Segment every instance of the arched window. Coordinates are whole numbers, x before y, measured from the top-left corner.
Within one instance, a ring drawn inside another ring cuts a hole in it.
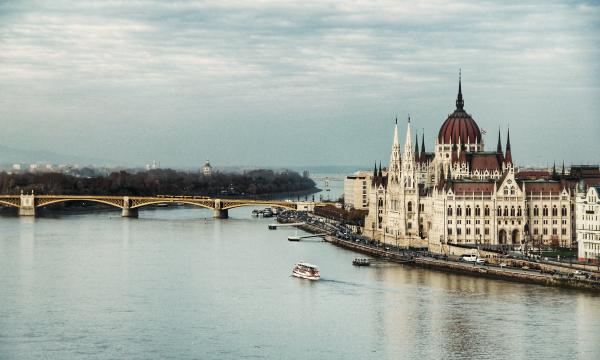
[[[511,186],[510,191],[510,193],[511,195],[515,195],[515,188]]]
[[[462,210],[460,206],[461,205],[457,206],[456,213],[457,216],[462,216]]]
[[[471,216],[471,208],[472,207],[468,206],[466,208],[466,216]]]
[[[537,205],[535,206],[534,207],[534,216],[539,216],[539,209]]]
[[[511,206],[510,212],[510,216],[515,216],[515,207],[513,206]]]
[[[407,205],[407,210],[408,212],[412,212],[412,203],[410,200]]]
[[[558,211],[556,206],[553,206],[552,211],[552,216],[556,216],[558,215]]]
[[[380,197],[378,203],[381,208],[383,205],[383,199],[381,198]]]
[[[480,208],[478,205],[475,208],[475,216],[479,216],[481,215]]]
[[[543,216],[548,216],[548,210],[547,206],[544,206],[543,209]]]
[[[517,211],[517,216],[520,216],[518,217],[522,216],[522,211],[521,206],[518,206]]]
[[[452,216],[453,210],[452,212],[452,208],[450,205],[447,210],[447,214],[448,216]]]
[[[508,208],[506,205],[504,208],[504,216],[508,216]]]
[[[530,208],[528,205],[526,208],[526,216],[529,217],[530,217]]]
[[[509,191],[508,188],[504,188],[504,195],[508,195]]]
[[[497,211],[497,216],[501,216],[502,214],[502,210],[500,206],[498,206]]]
[[[484,211],[484,216],[490,216],[490,210],[488,206],[486,204]]]
[[[567,210],[566,206],[563,205],[561,211],[561,215],[563,216],[567,216]]]

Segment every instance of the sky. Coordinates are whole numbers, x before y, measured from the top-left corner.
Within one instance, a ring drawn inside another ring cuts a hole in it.
[[[0,145],[16,148],[49,151],[100,159],[114,165],[141,165],[157,160],[164,167],[201,166],[207,158],[216,166],[254,165],[263,166],[353,165],[370,168],[374,161],[389,162],[394,118],[398,119],[403,140],[407,116],[420,137],[424,131],[427,150],[432,150],[441,124],[454,109],[460,68],[465,108],[485,131],[486,149],[495,149],[499,127],[505,136],[510,126],[513,160],[521,165],[600,164],[600,2],[526,1],[270,1],[266,0],[174,1],[133,0],[129,1],[14,1],[0,0]]]

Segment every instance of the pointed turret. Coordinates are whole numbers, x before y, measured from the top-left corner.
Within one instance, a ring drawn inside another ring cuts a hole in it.
[[[419,135],[415,134],[415,160],[416,162],[420,162],[420,154],[419,149],[418,136]]]
[[[501,137],[500,127],[499,126],[498,133],[498,138],[497,149],[497,153],[502,154],[502,150]]]
[[[378,176],[381,181],[383,179],[383,175],[382,170],[381,161],[379,164]]]
[[[393,142],[390,156],[390,160],[388,170],[388,177],[391,182],[396,182],[399,180],[401,163],[401,159],[400,146],[398,138],[398,134],[397,117],[395,122],[393,138]]]
[[[462,94],[461,83],[461,71],[459,68],[459,85],[458,94],[456,102],[456,109],[462,111],[464,110],[464,102]]]
[[[425,162],[426,160],[426,154],[424,138],[424,129],[422,134],[421,151],[421,157],[420,155],[421,161]]]
[[[410,117],[409,115],[408,119],[406,137],[405,142],[405,146],[404,155],[406,159],[407,160],[408,160],[415,157],[414,156],[412,144],[412,140],[411,121]]]
[[[552,177],[553,179],[557,178],[556,165],[554,160],[553,164],[552,173]]]
[[[564,159],[562,163],[561,177],[564,178],[566,174],[565,172],[565,168]]]
[[[505,163],[513,165],[512,164],[513,162],[511,153],[510,136],[510,129],[508,129],[507,132],[507,141],[505,155]]]

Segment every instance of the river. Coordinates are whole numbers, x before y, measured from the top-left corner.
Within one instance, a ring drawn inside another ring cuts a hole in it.
[[[140,210],[140,219],[121,218],[118,212],[31,218],[0,217],[0,359],[242,359],[467,359],[474,358],[523,359],[596,359],[600,349],[600,297],[591,293],[469,277],[383,263],[369,268],[353,267],[350,262],[357,254],[316,240],[293,243],[285,239],[296,230],[266,230],[271,219],[250,218],[251,208],[232,209],[228,220],[213,220],[208,209],[182,208]],[[320,265],[322,278],[318,283],[289,277],[294,263],[303,259]]]

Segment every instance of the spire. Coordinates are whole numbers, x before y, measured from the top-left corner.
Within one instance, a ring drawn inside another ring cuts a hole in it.
[[[398,135],[397,118],[396,118],[395,122],[394,133],[393,146],[394,146],[398,145],[399,147]]]
[[[511,164],[512,164],[511,148],[510,141],[510,129],[508,129],[507,132],[507,140],[505,156],[505,162]]]
[[[421,151],[421,161],[425,161],[426,154],[424,139],[424,129],[422,134]]]
[[[499,126],[498,133],[498,138],[497,149],[497,153],[501,154],[502,152],[501,137],[500,128]]]
[[[418,163],[420,161],[419,144],[418,139],[418,135],[416,132],[415,137],[415,159]]]
[[[557,177],[556,166],[555,161],[553,162],[552,177],[553,179]]]
[[[464,108],[464,102],[462,94],[461,83],[461,69],[459,69],[459,85],[458,94],[456,102],[456,109],[462,111]]]
[[[565,172],[565,166],[564,161],[563,159],[562,166],[561,177],[565,177],[566,173]]]
[[[375,161],[374,169],[373,174],[373,178],[376,179],[377,177],[377,162]]]
[[[381,180],[383,179],[383,175],[382,171],[381,162],[379,164],[378,176],[380,179]]]
[[[405,144],[405,156],[412,156],[413,149],[412,146],[412,134],[411,129],[410,116],[408,116],[407,130]]]

